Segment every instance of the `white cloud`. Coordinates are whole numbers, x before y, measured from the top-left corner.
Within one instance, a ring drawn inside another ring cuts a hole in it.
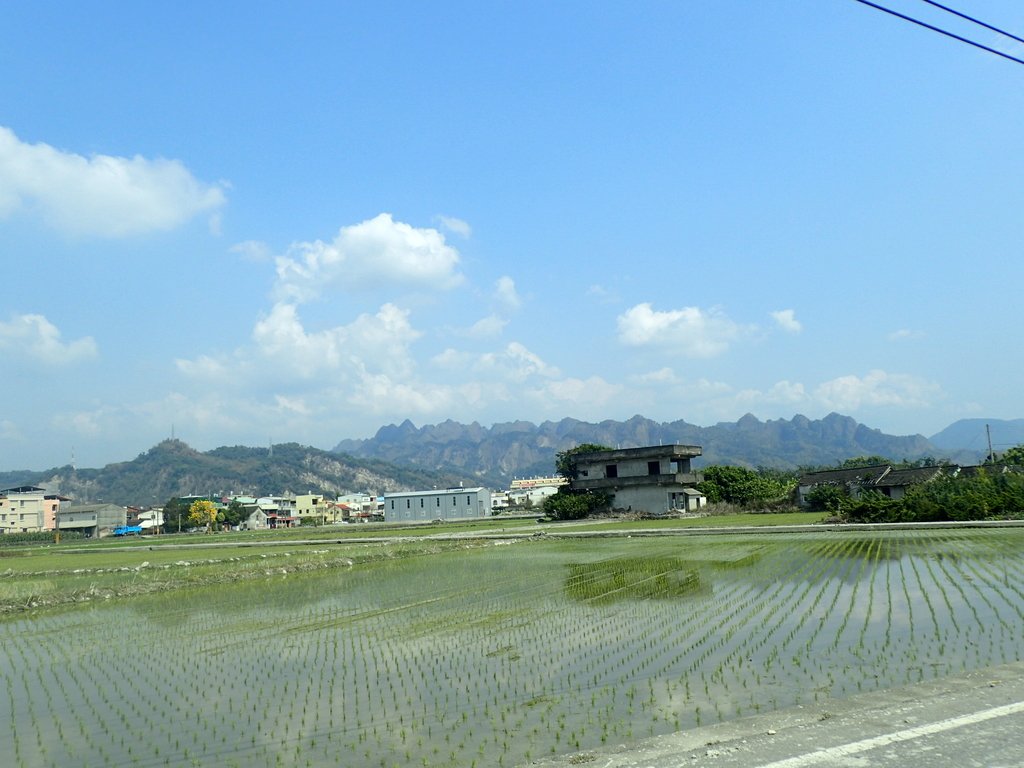
[[[253,240],[249,240],[235,244],[229,248],[229,252],[238,254],[247,261],[256,262],[266,262],[271,260],[272,256],[272,252],[269,246],[264,242]]]
[[[910,329],[900,329],[889,334],[886,338],[890,341],[895,342],[909,341],[919,339],[925,336],[924,332]]]
[[[364,290],[390,284],[415,286],[430,290],[448,290],[463,283],[463,277],[457,270],[460,257],[457,250],[446,244],[444,236],[433,228],[416,228],[404,223],[394,221],[390,214],[382,213],[375,218],[341,229],[333,241],[326,243],[321,241],[297,243],[291,246],[287,254],[276,259],[277,281],[274,293],[280,301],[305,302],[318,297],[323,291],[333,288],[351,291]]]
[[[681,383],[681,381],[672,369],[668,367],[663,368],[645,373],[630,376],[630,381],[640,384],[649,384],[660,385]]]
[[[521,305],[521,299],[517,292],[514,280],[511,277],[503,276],[496,282],[495,293],[495,297],[503,307],[509,310],[517,310]]]
[[[494,314],[491,314],[478,321],[464,333],[471,338],[481,338],[494,337],[500,334],[509,321]]]
[[[276,304],[268,315],[257,322],[253,332],[253,338],[262,357],[292,377],[310,379],[326,372],[348,369],[356,370],[361,366],[374,367],[394,375],[408,374],[413,364],[407,347],[421,335],[409,324],[408,312],[390,304],[384,304],[376,314],[361,314],[350,324],[313,332],[305,330],[294,304]]]
[[[440,353],[434,356],[431,361],[436,367],[452,369],[466,367],[472,364],[472,357],[469,353],[451,348],[447,348]]]
[[[415,414],[426,415],[445,412],[454,405],[451,388],[441,385],[427,384],[404,378],[400,381],[386,374],[361,371],[358,380],[358,384],[347,398],[349,405],[357,407],[361,412],[396,414]]]
[[[507,314],[519,308],[521,301],[516,291],[515,284],[511,277],[503,276],[496,282],[493,297],[496,307],[489,315],[479,320],[467,329],[453,329],[453,333],[457,335],[471,338],[480,339],[499,336],[509,322]]]
[[[794,310],[789,309],[770,312],[771,316],[779,327],[785,331],[792,333],[799,333],[802,329],[802,324],[796,320]]]
[[[744,389],[734,395],[732,399],[736,406],[744,410],[748,410],[756,406],[773,405],[779,405],[794,406],[808,402],[808,396],[805,388],[802,383],[784,380],[774,384],[766,391],[754,389]]]
[[[97,357],[97,346],[92,337],[86,337],[70,342],[61,342],[61,331],[43,316],[35,314],[13,315],[9,322],[0,322],[0,350],[6,354],[23,356],[48,365],[64,365]]]
[[[216,380],[224,377],[229,378],[237,375],[237,371],[231,372],[229,377],[229,368],[222,362],[212,357],[204,355],[195,360],[177,359],[175,364],[179,371],[189,377]]]
[[[471,226],[463,220],[458,218],[440,215],[436,217],[441,226],[445,229],[462,237],[467,239],[471,237],[472,233]]]
[[[21,439],[22,435],[16,424],[12,421],[4,419],[5,420],[0,420],[0,438],[7,440]]]
[[[585,414],[592,409],[603,407],[614,400],[623,391],[620,385],[610,383],[597,375],[584,379],[571,377],[548,382],[528,393],[532,398],[545,404],[548,409],[555,405],[559,408],[571,407]]]
[[[50,225],[69,234],[108,237],[119,237],[174,228],[200,213],[215,213],[226,201],[223,184],[208,184],[198,181],[180,161],[144,158],[138,155],[130,158],[99,155],[88,157],[59,150],[46,144],[23,143],[9,128],[0,127],[0,217],[21,210],[37,213]]]
[[[311,413],[310,409],[302,398],[287,397],[283,395],[275,395],[275,402],[281,410],[289,411],[302,416],[307,416]]]
[[[710,357],[723,353],[730,344],[744,333],[744,329],[716,309],[705,310],[695,307],[666,311],[654,311],[649,303],[643,303],[633,307],[618,317],[619,341],[630,346],[655,346],[669,349],[690,357]]]
[[[610,304],[615,303],[620,299],[617,295],[599,284],[592,284],[586,291],[586,295],[595,299],[599,302],[605,304]]]
[[[534,376],[539,376],[547,378],[554,378],[560,376],[557,368],[546,363],[537,355],[518,342],[511,342],[500,353],[488,353],[481,356],[478,361],[476,368],[478,372],[498,373],[503,379],[519,382],[524,381]]]
[[[863,377],[850,375],[837,378],[823,383],[815,389],[814,396],[827,407],[840,412],[848,413],[864,407],[881,406],[914,407],[918,408],[929,407],[942,397],[942,392],[939,385],[914,376],[903,374],[892,374],[879,370],[873,370]]]

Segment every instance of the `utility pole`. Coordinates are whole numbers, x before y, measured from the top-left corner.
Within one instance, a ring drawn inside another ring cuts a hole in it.
[[[988,457],[990,463],[995,463],[995,457],[992,444],[990,426],[989,424],[986,424],[986,429],[988,448]]]

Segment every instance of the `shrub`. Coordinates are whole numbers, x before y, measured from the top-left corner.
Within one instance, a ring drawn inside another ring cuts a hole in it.
[[[547,516],[557,520],[572,520],[584,518],[593,513],[606,510],[610,503],[610,497],[606,493],[586,492],[575,492],[562,489],[559,492],[546,498],[543,504],[543,511]]]

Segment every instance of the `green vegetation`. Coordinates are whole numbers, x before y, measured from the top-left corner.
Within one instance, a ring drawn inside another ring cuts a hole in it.
[[[571,529],[573,532],[662,531],[669,529],[767,527],[801,525],[812,525],[822,522],[823,516],[820,512],[788,511],[786,512],[718,514],[699,517],[659,518],[640,520],[597,520],[574,524]]]
[[[565,451],[558,452],[556,456],[556,469],[559,475],[569,481],[570,485],[559,487],[557,493],[544,499],[542,509],[545,515],[554,520],[578,520],[608,509],[611,499],[608,493],[581,490],[571,488],[571,484],[578,476],[578,472],[575,457],[582,453],[612,450],[607,446],[590,443],[585,443]]]
[[[584,443],[573,448],[563,451],[557,452],[555,463],[557,473],[571,483],[574,480],[578,477],[578,471],[575,460],[576,456],[582,453],[586,453],[613,450],[608,446],[592,443]]]
[[[838,483],[822,483],[809,491],[805,499],[812,510],[830,513],[851,522],[873,523],[886,522],[922,522],[1000,519],[1024,519],[1024,472],[1013,462],[1019,457],[1024,458],[1024,446],[1018,446],[1005,452],[1010,461],[965,468],[936,464],[932,459],[895,463],[878,456],[849,460],[839,468],[892,464],[895,470],[934,467],[935,471],[920,477],[914,484],[899,487],[905,492],[894,498],[871,487],[864,488]]]
[[[704,479],[696,488],[705,495],[710,503],[726,503],[738,505],[745,508],[758,508],[775,507],[792,505],[791,497],[796,485],[796,476],[792,473],[769,469],[752,470],[742,467],[712,465],[703,470]]]
[[[0,535],[0,549],[14,546],[33,545],[52,543],[55,539],[55,533],[51,531],[38,531],[34,532],[11,532]],[[84,540],[84,534],[79,531],[73,531],[61,530],[61,540],[68,541]]]
[[[467,476],[396,465],[377,459],[360,459],[293,443],[277,444],[273,448],[225,447],[200,453],[179,440],[165,440],[132,460],[108,465],[100,469],[78,469],[68,466],[41,472],[3,472],[0,476],[9,478],[1,487],[26,484],[41,485],[74,499],[98,498],[121,505],[155,505],[166,499],[185,496],[199,489],[235,489],[269,495],[283,495],[287,490],[297,488],[327,495],[335,495],[354,489],[376,492],[398,487],[446,487],[457,484]]]
[[[545,515],[555,520],[578,520],[608,509],[611,497],[605,493],[586,491],[570,490],[562,486],[556,494],[544,498],[542,509]]]
[[[1024,519],[1024,475],[1013,472],[1005,474],[993,468],[989,470],[983,469],[966,477],[944,476],[910,487],[902,498],[894,500],[875,492],[865,492],[856,499],[845,501],[842,508],[844,516],[853,522],[919,522],[953,520]]]
[[[196,500],[189,505],[188,522],[192,526],[205,528],[207,533],[211,533],[214,525],[216,525],[218,517],[218,511],[216,506],[211,500]]]
[[[10,767],[209,765],[303,768],[334,766],[516,766],[549,754],[577,753],[793,705],[824,706],[827,700],[1021,660],[1024,613],[1024,528],[843,533],[822,530],[796,534],[589,539],[347,541],[341,544],[207,547],[190,552],[164,547],[86,546],[0,553],[0,591],[29,603],[57,582],[95,585],[87,605],[30,610],[0,618],[0,679],[6,680],[0,735]],[[141,585],[164,580],[180,584],[176,590],[116,600],[114,580]],[[247,573],[231,584],[217,576]]]
[[[998,457],[1000,462],[1019,467],[1024,467],[1024,444],[1013,447],[1005,451],[1002,455]]]

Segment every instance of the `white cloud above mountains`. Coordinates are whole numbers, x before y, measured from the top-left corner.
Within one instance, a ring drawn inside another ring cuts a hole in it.
[[[871,370],[865,376],[847,375],[823,383],[814,389],[814,396],[830,409],[846,413],[855,412],[865,407],[876,407],[881,406],[907,408],[920,408],[932,406],[943,396],[939,385],[916,376],[890,373],[880,370]]]
[[[13,315],[9,322],[0,322],[0,351],[7,357],[24,357],[46,365],[66,365],[96,357],[98,353],[97,344],[91,336],[68,342],[62,341],[60,330],[43,315],[35,314]]]
[[[660,311],[653,309],[651,303],[641,303],[629,309],[618,317],[617,323],[620,342],[628,346],[637,347],[652,346],[662,348],[688,357],[703,358],[716,356],[726,351],[730,345],[750,330],[733,321],[717,308],[706,310],[696,307],[687,307],[676,310]]]
[[[548,348],[549,361],[519,340],[496,341],[509,331],[524,303],[512,275],[501,275],[487,291],[462,274],[460,254],[437,229],[416,227],[384,214],[340,229],[333,241],[298,242],[277,258],[270,305],[254,319],[249,339],[231,352],[176,360],[183,391],[139,409],[135,418],[185,419],[212,429],[244,429],[247,423],[273,423],[294,434],[325,432],[335,438],[356,423],[454,418],[487,421],[520,416],[523,406],[534,417],[619,418],[623,407],[657,417],[668,401],[699,421],[732,420],[745,413],[805,412],[819,416],[832,409],[855,413],[858,408],[915,407],[941,394],[935,386],[908,376],[872,371],[864,377],[844,376],[820,383],[783,380],[764,388],[739,388],[721,381],[678,376],[669,359],[723,357],[739,341],[768,337],[763,326],[737,323],[718,307],[657,310],[648,302],[637,304],[615,316],[623,360],[614,368],[580,374],[569,349]],[[131,416],[116,410],[69,415],[67,424],[76,429],[89,431]],[[615,370],[636,370],[625,363],[635,351],[652,350],[667,359],[653,372],[616,376]],[[792,308],[768,313],[777,328],[794,335],[803,329]],[[270,248],[253,240],[231,248],[256,265],[266,261]],[[469,288],[441,311],[421,298],[469,284]],[[63,345],[64,357],[87,354],[91,338]],[[39,323],[35,336],[50,338],[54,350],[60,334]],[[362,311],[368,294],[380,298],[376,310]],[[306,304],[323,297],[327,313]],[[487,313],[474,322],[465,319],[476,311]],[[341,322],[323,319],[348,312]],[[359,301],[347,301],[357,290]]]
[[[268,315],[257,322],[252,335],[261,359],[281,365],[292,376],[305,379],[313,378],[325,372],[343,372],[349,366],[352,370],[378,368],[392,376],[408,375],[413,367],[408,346],[422,334],[409,324],[408,312],[392,304],[384,304],[375,315],[362,313],[349,324],[314,332],[306,331],[293,304],[276,304]]]
[[[457,250],[446,243],[444,235],[434,228],[418,228],[394,220],[391,214],[383,213],[373,218],[354,225],[342,227],[331,242],[318,241],[294,243],[285,255],[276,259],[277,281],[273,292],[279,301],[302,303],[313,300],[332,289],[349,292],[385,287],[412,287],[430,290],[449,290],[463,283],[465,278],[458,270],[460,256]]]
[[[21,141],[10,129],[0,126],[0,218],[24,211],[39,216],[49,225],[69,235],[115,238],[173,229],[199,214],[208,213],[212,216],[226,203],[225,185],[200,182],[179,160],[148,159],[138,155],[130,158],[97,154],[89,157],[57,149],[44,143],[32,144]]]

